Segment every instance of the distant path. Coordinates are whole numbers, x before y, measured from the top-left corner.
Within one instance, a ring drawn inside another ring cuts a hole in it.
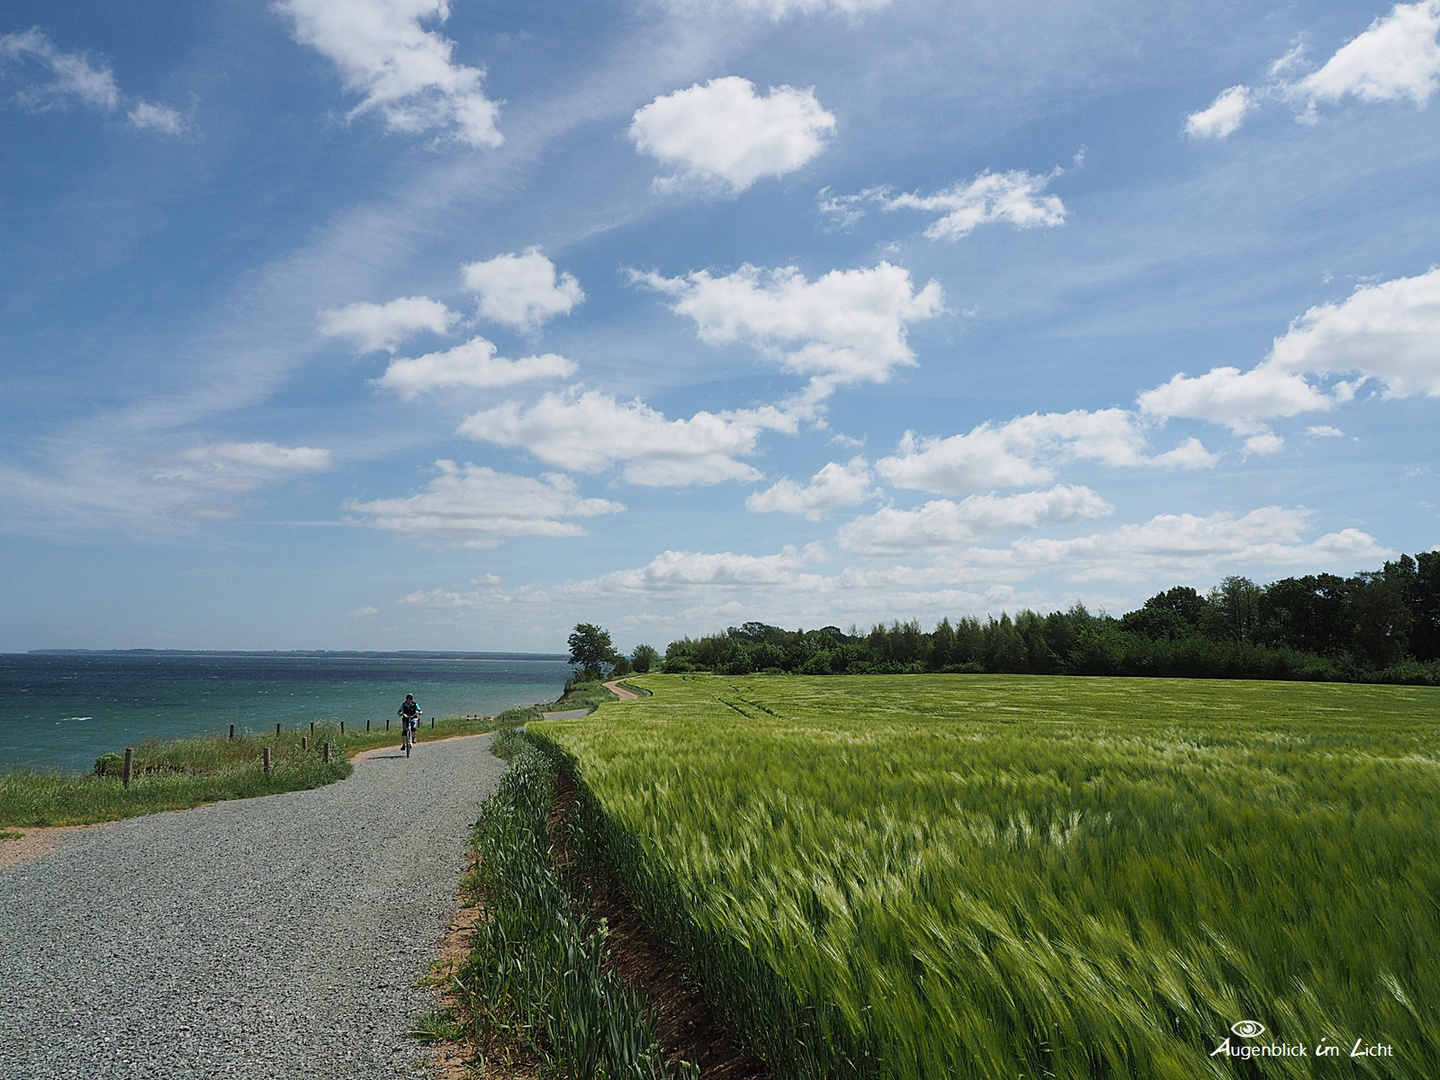
[[[417,1016],[434,1006],[430,992],[414,986],[437,954],[451,916],[469,830],[482,797],[493,791],[506,764],[489,754],[489,735],[421,743],[408,761],[396,748],[372,752],[349,779],[321,788],[138,818],[59,836],[52,854],[0,870],[0,1079],[151,1078],[158,1080],[338,1080],[427,1076],[422,1048],[406,1035]]]
[[[639,695],[625,688],[620,685],[620,680],[615,680],[602,684],[613,693],[622,701],[638,699]]]

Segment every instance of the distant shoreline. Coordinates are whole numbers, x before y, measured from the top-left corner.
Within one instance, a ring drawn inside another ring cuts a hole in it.
[[[371,657],[428,658],[454,660],[522,660],[568,662],[568,654],[554,654],[523,652],[473,652],[410,650],[388,651],[366,650],[246,650],[234,649],[196,650],[139,648],[127,649],[34,649],[18,653],[0,653],[0,657],[7,656],[151,656],[230,656],[335,658],[364,658]]]

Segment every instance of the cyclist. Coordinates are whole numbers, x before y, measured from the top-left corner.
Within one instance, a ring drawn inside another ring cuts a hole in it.
[[[407,694],[405,700],[397,713],[402,719],[402,747],[408,756],[411,748],[416,741],[416,734],[418,727],[418,718],[422,712],[415,701],[412,694]]]

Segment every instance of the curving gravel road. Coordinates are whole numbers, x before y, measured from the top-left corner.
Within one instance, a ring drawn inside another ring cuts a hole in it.
[[[432,994],[413,985],[430,968],[453,913],[469,826],[506,767],[482,736],[421,744],[410,759],[388,749],[358,764],[351,779],[321,788],[144,817],[65,835],[54,854],[0,870],[0,1075],[4,1080],[233,1078],[247,1080],[414,1077],[427,1075],[422,1048],[406,1035],[416,1017],[434,1006]]]

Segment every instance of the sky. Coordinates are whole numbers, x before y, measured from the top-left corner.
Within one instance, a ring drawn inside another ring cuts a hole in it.
[[[8,437],[0,445],[0,651],[57,648],[560,650],[576,622],[600,622],[624,651],[755,620],[807,628],[1070,607],[1122,613],[1169,586],[1361,570],[1440,544],[1440,40],[1440,0],[1412,4],[897,0],[311,0],[96,3],[9,1],[0,14],[0,374]]]

